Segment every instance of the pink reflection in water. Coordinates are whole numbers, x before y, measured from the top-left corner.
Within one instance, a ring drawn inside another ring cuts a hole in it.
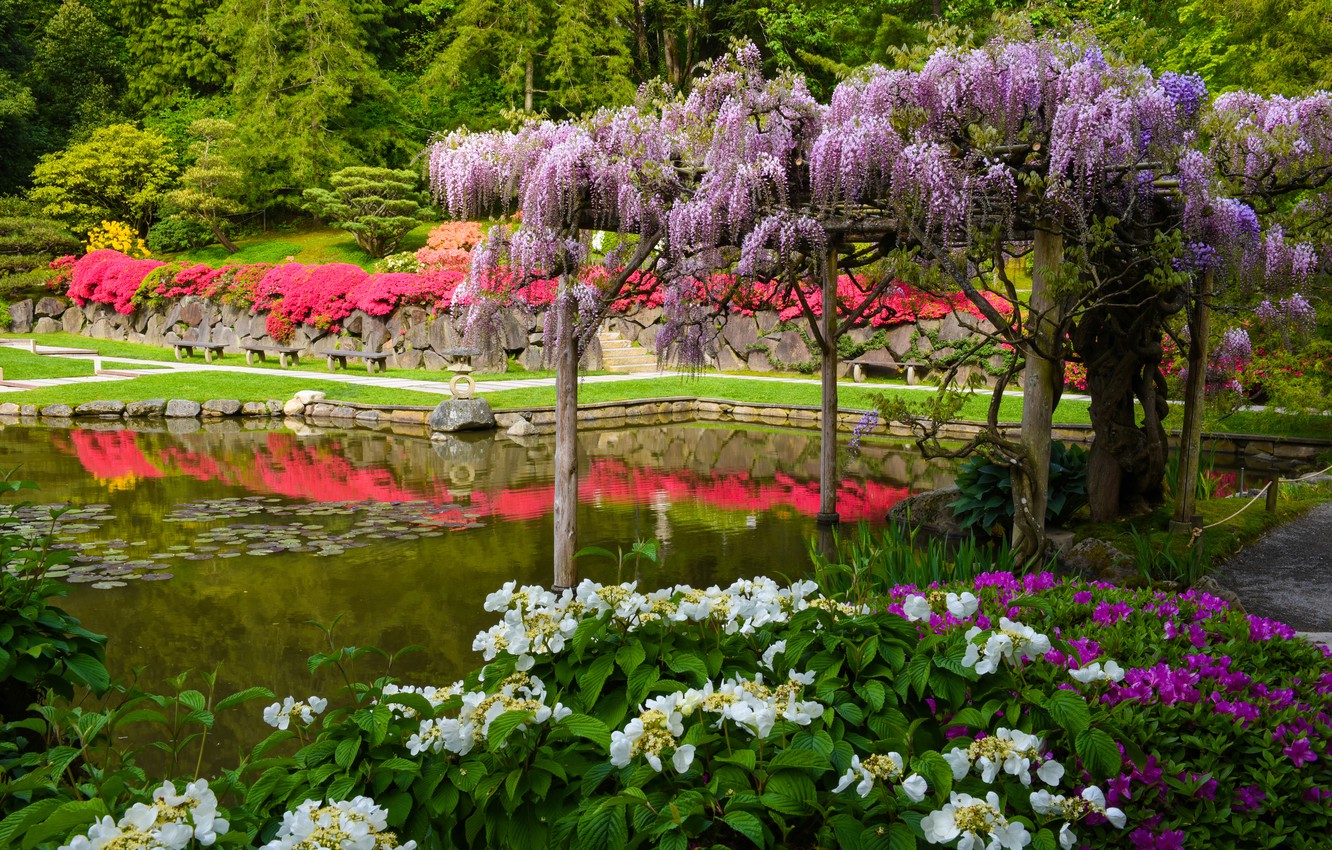
[[[238,465],[211,453],[176,445],[145,450],[136,431],[74,431],[66,439],[57,433],[55,440],[58,449],[77,458],[88,473],[98,480],[126,486],[139,479],[177,475],[239,487],[258,495],[274,495],[299,500],[400,502],[424,500],[443,506],[457,501],[444,483],[412,486],[400,483],[388,467],[355,465],[342,454],[338,443],[304,444],[288,433],[274,432]],[[675,503],[701,503],[721,510],[813,516],[820,510],[818,481],[803,481],[779,471],[769,480],[758,480],[745,471],[710,475],[689,470],[659,470],[632,466],[618,458],[594,458],[578,489],[580,503],[657,506]],[[554,485],[542,483],[516,487],[475,488],[469,495],[468,513],[507,520],[532,520],[553,512]],[[845,521],[876,520],[909,494],[908,488],[871,480],[841,482],[837,508]]]

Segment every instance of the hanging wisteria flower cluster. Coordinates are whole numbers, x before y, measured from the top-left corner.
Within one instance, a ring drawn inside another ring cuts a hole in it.
[[[121,850],[182,850],[197,841],[200,846],[211,846],[230,830],[228,821],[218,815],[218,800],[205,779],[188,783],[183,793],[178,793],[172,783],[167,782],[153,791],[152,804],[136,803],[117,821],[108,815],[93,824],[85,835],[77,836],[60,850],[101,850],[106,847]]]

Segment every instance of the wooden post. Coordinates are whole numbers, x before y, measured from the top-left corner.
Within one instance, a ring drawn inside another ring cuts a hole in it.
[[[826,259],[822,298],[823,308],[821,391],[820,508],[816,521],[819,526],[831,526],[838,523],[837,502],[838,477],[837,472],[838,430],[837,363],[836,331],[837,325],[837,248],[830,245]]]
[[[1277,513],[1277,508],[1279,481],[1279,477],[1275,476],[1269,482],[1266,493],[1265,506],[1266,513]]]
[[[1209,301],[1212,284],[1212,271],[1207,269],[1203,275],[1189,318],[1190,335],[1183,421],[1178,450],[1179,454],[1178,479],[1176,483],[1176,509],[1173,517],[1172,530],[1191,534],[1200,464],[1201,440],[1210,317]]]
[[[1043,221],[1038,223],[1035,231],[1033,276],[1029,307],[1031,342],[1026,350],[1021,441],[1030,470],[1031,480],[1018,467],[1013,470],[1012,485],[1015,513],[1011,544],[1013,550],[1022,561],[1037,557],[1045,550],[1045,514],[1048,501],[1048,480],[1056,363],[1039,354],[1052,351],[1057,347],[1055,305],[1050,289],[1050,281],[1057,275],[1062,259],[1062,235],[1055,232],[1053,222]]]
[[[554,531],[554,585],[557,590],[574,586],[578,580],[574,554],[576,550],[578,494],[577,422],[578,404],[578,343],[576,335],[577,304],[567,292],[569,282],[566,277],[561,288],[558,347],[557,352],[555,458]]]

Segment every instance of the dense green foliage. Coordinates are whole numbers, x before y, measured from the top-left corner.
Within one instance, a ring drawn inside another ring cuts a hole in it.
[[[78,242],[61,223],[41,216],[34,205],[13,198],[0,200],[0,301],[12,301],[17,294],[37,290],[48,275],[47,264],[57,257],[72,253],[78,249]]]
[[[1090,31],[1159,70],[1199,70],[1214,91],[1243,87],[1263,92],[1291,93],[1332,83],[1332,49],[1321,35],[1329,10],[1328,0],[1196,0],[1182,5],[1096,0],[1061,2],[874,0],[865,3],[734,0],[702,4],[644,0],[497,3],[492,0],[427,0],[419,3],[311,0],[0,0],[0,195],[27,188],[38,158],[84,140],[97,128],[128,120],[155,128],[171,139],[181,168],[191,165],[187,127],[198,118],[225,118],[237,125],[238,157],[233,164],[252,173],[248,210],[290,201],[350,164],[404,168],[432,134],[454,128],[503,125],[521,110],[562,117],[628,101],[638,86],[656,78],[686,88],[702,64],[724,53],[737,37],[758,43],[771,70],[787,68],[804,73],[820,98],[850,69],[872,62],[901,66],[918,63],[935,44],[975,43],[998,32]]]

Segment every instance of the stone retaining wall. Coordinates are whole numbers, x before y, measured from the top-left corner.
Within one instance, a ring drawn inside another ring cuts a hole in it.
[[[163,346],[186,340],[225,343],[227,353],[240,353],[239,344],[274,345],[265,327],[267,314],[187,295],[162,307],[121,315],[105,304],[74,305],[66,299],[49,296],[34,301],[30,299],[10,304],[11,330],[20,334],[64,331],[93,338]],[[376,350],[393,352],[396,368],[440,370],[448,365],[442,351],[463,346],[463,338],[449,314],[435,315],[420,307],[407,305],[382,318],[356,311],[342,323],[342,332],[335,335],[307,325],[298,326],[291,341],[308,359],[336,346],[362,349],[373,343]],[[751,315],[731,314],[718,322],[709,345],[711,364],[723,370],[816,370],[817,361],[801,321],[783,325],[776,311],[761,311]],[[967,314],[951,314],[941,319],[925,319],[887,329],[857,328],[847,334],[863,359],[882,362],[943,362],[958,353],[961,342],[971,339],[982,321]],[[473,364],[481,372],[505,371],[510,357],[530,371],[543,368],[544,312],[531,313],[515,309],[503,314],[491,345]],[[646,307],[608,320],[607,327],[656,354],[662,310]],[[986,366],[967,366],[958,375],[964,381],[972,371],[986,376],[1002,367],[1002,355],[992,354]],[[599,341],[594,340],[582,363],[584,369],[599,370],[603,364]],[[844,378],[851,368],[843,363],[839,369]]]
[[[284,419],[288,426],[298,430],[305,425],[366,428],[429,437],[428,419],[434,407],[373,405],[320,398],[309,402],[270,400],[266,402],[159,400],[143,402],[94,401],[76,407],[60,404],[41,406],[0,403],[0,425],[45,423],[86,427],[155,417],[178,423],[176,430],[197,430],[197,423],[230,423],[233,428],[268,427],[269,419]],[[710,422],[817,431],[821,425],[821,411],[818,407],[769,404],[739,404],[731,401],[684,396],[678,397],[579,405],[579,429],[602,430],[696,422]],[[1332,451],[1332,440],[1278,438],[1258,435],[1204,434],[1204,448],[1225,465],[1247,466],[1257,471],[1290,469]],[[536,407],[495,411],[496,427],[503,430],[528,421],[539,435],[554,433],[555,407]],[[1055,426],[1052,437],[1066,442],[1089,443],[1095,438],[1089,425]],[[940,431],[943,440],[965,441],[979,433],[981,425],[955,422]],[[879,423],[867,434],[871,437],[910,440],[911,432],[899,423]],[[838,432],[853,433],[865,411],[839,410]],[[1001,431],[1010,437],[1020,434],[1020,423],[1001,423]]]

